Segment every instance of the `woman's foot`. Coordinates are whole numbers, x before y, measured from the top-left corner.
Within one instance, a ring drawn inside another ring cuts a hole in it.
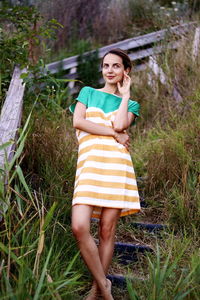
[[[97,282],[94,282],[88,294],[88,296],[85,296],[87,297],[83,299],[86,300],[97,300],[98,298],[99,295],[100,297],[100,292],[96,283]]]
[[[111,287],[112,285],[110,280],[108,279],[106,279],[106,285],[102,292],[99,289],[96,283],[97,282],[94,282],[90,291],[89,292],[88,297],[87,295],[85,299],[84,297],[84,300],[95,300],[99,299],[100,296],[103,296],[103,299],[106,300],[114,300],[111,293]]]
[[[104,300],[114,300],[114,298],[112,296],[111,291],[111,287],[112,285],[110,280],[108,279],[106,279],[106,286],[104,291],[102,291],[103,297]]]

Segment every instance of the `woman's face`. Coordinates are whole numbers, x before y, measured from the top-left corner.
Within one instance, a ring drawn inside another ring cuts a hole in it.
[[[113,84],[117,84],[117,82],[121,82],[123,78],[125,69],[124,68],[123,62],[121,57],[117,55],[109,53],[104,58],[102,66],[102,74],[104,79],[106,83]]]

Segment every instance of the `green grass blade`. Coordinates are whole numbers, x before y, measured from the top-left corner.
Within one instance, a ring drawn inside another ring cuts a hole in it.
[[[77,274],[79,275],[74,275],[72,278],[64,280],[64,282],[61,282],[63,283],[59,285],[56,289],[57,291],[62,288],[70,284],[70,285],[74,285],[77,284],[78,280],[81,276],[82,275]]]
[[[20,181],[24,187],[31,200],[33,201],[33,198],[30,190],[27,184],[21,168],[19,165],[17,165],[16,170],[17,173]]]
[[[16,197],[17,202],[18,210],[21,216],[23,215],[23,208],[22,210],[23,206],[22,200],[17,194],[15,195]],[[20,192],[18,187],[15,183],[15,187],[14,187],[16,192],[19,193]]]
[[[16,255],[7,248],[9,247],[6,247],[1,241],[0,243],[0,249],[5,253],[8,255],[9,254],[12,259],[19,265],[22,266],[22,264]]]
[[[17,141],[17,145],[19,144],[24,137],[26,131],[29,125],[31,119],[32,113],[32,112],[37,101],[38,100],[36,100],[32,108],[30,113],[29,114],[23,127],[19,137]]]
[[[9,162],[8,167],[8,171],[10,171],[18,158],[19,158],[24,148],[25,141],[27,137],[28,133],[29,132],[27,132],[21,141],[11,161]]]
[[[178,293],[173,300],[181,300],[185,298],[185,297],[191,293],[191,291],[192,291],[196,288],[192,288],[188,290],[182,294],[179,294],[183,292],[178,292]]]
[[[133,286],[132,282],[128,279],[126,280],[127,284],[127,289],[129,294],[130,300],[139,300],[141,299],[136,292],[133,287]]]
[[[53,247],[53,245],[50,249],[45,262],[40,278],[39,282],[34,295],[33,300],[36,300],[41,299],[40,296],[40,292],[42,288],[45,276],[47,269],[48,264],[50,259]]]
[[[15,142],[12,140],[9,141],[5,143],[0,145],[0,151],[6,148]]]
[[[65,272],[64,271],[64,276],[66,276],[71,270],[73,266],[73,265],[79,256],[80,252],[79,250],[70,262]]]
[[[57,206],[57,204],[58,203],[54,202],[50,209],[45,217],[43,228],[44,231],[46,228],[47,228],[53,217],[54,212]]]

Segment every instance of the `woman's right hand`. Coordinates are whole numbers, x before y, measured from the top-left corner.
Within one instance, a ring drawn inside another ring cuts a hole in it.
[[[116,132],[115,133],[114,137],[117,142],[125,146],[127,150],[129,150],[130,144],[130,140],[129,135],[125,132],[120,132],[122,133]]]

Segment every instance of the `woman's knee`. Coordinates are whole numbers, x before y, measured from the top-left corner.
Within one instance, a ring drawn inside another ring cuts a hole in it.
[[[83,237],[90,232],[90,221],[91,209],[93,209],[89,206],[83,205],[76,205],[72,207],[72,230],[72,231],[75,237],[80,240]]]
[[[79,222],[75,222],[73,223],[72,224],[72,230],[73,234],[76,238],[80,240],[84,235],[89,233],[89,229],[88,226]]]
[[[115,229],[116,225],[110,222],[102,222],[101,221],[99,230],[100,238],[103,240],[108,240],[113,239],[113,237],[115,233]]]

